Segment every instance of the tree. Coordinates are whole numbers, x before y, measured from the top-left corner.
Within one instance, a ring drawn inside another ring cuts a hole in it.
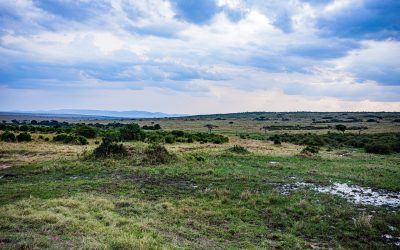
[[[347,128],[345,125],[339,124],[337,125],[336,126],[336,130],[341,131],[344,135],[344,133]]]
[[[360,135],[362,131],[368,129],[367,127],[361,127],[363,126],[359,127],[358,132],[359,136]]]
[[[266,132],[269,128],[269,127],[265,125],[266,126],[261,127],[260,130],[264,130],[264,133],[266,133]]]
[[[16,138],[18,142],[29,141],[33,140],[32,139],[30,134],[25,132],[21,133],[16,137]]]
[[[204,127],[208,128],[210,134],[212,131],[212,129],[217,128],[219,127],[216,125],[210,124],[205,125]]]
[[[11,142],[15,142],[16,138],[14,134],[12,132],[6,131],[2,134],[1,134],[0,138],[2,141]]]
[[[95,138],[96,136],[96,129],[90,126],[84,125],[82,125],[76,128],[76,134],[80,136],[81,136],[88,138]]]
[[[127,141],[132,140],[137,141],[144,140],[145,138],[145,134],[142,130],[139,125],[135,123],[131,123],[126,125],[120,129],[120,136],[122,140]]]

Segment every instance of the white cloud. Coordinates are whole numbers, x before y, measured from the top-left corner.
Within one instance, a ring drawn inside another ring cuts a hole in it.
[[[19,16],[23,21],[5,25],[0,34],[0,66],[16,67],[23,63],[55,65],[80,72],[75,83],[68,79],[28,79],[34,82],[41,81],[52,86],[82,86],[105,98],[106,91],[110,91],[110,98],[123,89],[135,96],[140,94],[148,97],[140,100],[150,105],[152,97],[170,102],[169,93],[189,102],[191,98],[199,113],[212,108],[206,102],[220,106],[221,111],[236,111],[229,108],[241,110],[241,106],[233,101],[241,95],[246,99],[246,110],[267,110],[263,107],[292,110],[297,107],[306,110],[317,104],[320,108],[334,109],[335,105],[341,108],[360,108],[359,103],[371,109],[380,107],[378,100],[389,108],[397,108],[400,95],[398,84],[381,84],[400,77],[400,46],[398,41],[359,41],[321,36],[315,22],[319,16],[329,16],[346,9],[353,4],[362,5],[362,1],[337,0],[327,5],[314,5],[300,1],[260,1],[218,0],[217,4],[224,9],[202,26],[175,19],[175,10],[168,0],[110,0],[112,9],[82,22],[64,20],[35,6],[32,1],[3,1],[0,5]],[[327,59],[314,52],[320,49],[345,50],[341,58],[329,59],[341,53],[328,53]],[[228,11],[238,11],[243,15],[233,21]],[[311,48],[309,54],[293,53],[293,49]],[[21,91],[7,89],[6,93],[20,95]],[[287,106],[275,105],[279,100],[287,100]],[[117,108],[120,104],[116,104],[110,99],[108,103]],[[383,101],[393,101],[394,107]],[[361,49],[354,45],[360,43]],[[179,89],[182,93],[172,92]],[[146,88],[140,91],[132,89]],[[136,101],[131,105],[140,105]],[[162,89],[151,89],[157,86]],[[51,29],[42,24],[48,24]],[[1,84],[7,84],[0,79]],[[178,109],[183,107],[173,106]]]

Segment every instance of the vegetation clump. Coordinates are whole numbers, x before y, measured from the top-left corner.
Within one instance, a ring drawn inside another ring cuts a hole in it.
[[[146,125],[142,126],[142,129],[147,130],[161,130],[161,126],[158,124],[154,124],[156,125]]]
[[[117,156],[123,156],[127,155],[127,151],[125,147],[121,144],[119,144],[113,141],[109,138],[104,138],[99,146],[94,150],[93,155],[98,158],[110,157]]]
[[[308,153],[317,154],[319,153],[320,148],[317,146],[306,146],[301,152],[304,154]]]
[[[209,133],[211,133],[213,129],[218,128],[218,126],[216,125],[211,124],[207,124],[203,127],[206,127],[209,131]]]
[[[391,153],[391,149],[389,145],[384,144],[377,142],[373,142],[375,143],[372,143],[365,145],[365,150],[367,153],[380,154],[389,154]]]
[[[144,132],[139,125],[135,123],[130,123],[132,124],[127,124],[121,128],[120,129],[119,131],[120,135],[120,139],[123,141],[143,141],[145,138],[145,134]]]
[[[336,124],[336,128],[335,126],[336,130],[343,132],[341,133],[344,133],[346,131],[347,127],[346,126],[342,124],[338,124],[337,126]]]
[[[1,134],[1,141],[11,142],[15,142],[16,140],[16,135],[15,137],[14,133],[7,131],[5,131],[5,132]]]
[[[72,144],[83,145],[87,145],[88,143],[87,139],[86,138],[82,136],[78,136],[69,134],[58,134],[60,135],[56,135],[53,139],[53,141],[57,142],[61,142],[65,144]]]
[[[75,133],[80,136],[82,136],[86,138],[95,138],[96,136],[96,131],[93,127],[85,125],[83,125],[78,127],[77,126]]]
[[[146,148],[144,152],[145,156],[144,158],[144,162],[152,165],[161,164],[166,164],[172,161],[175,157],[173,154],[169,153],[167,149],[162,145],[157,143],[152,143],[154,144],[151,144]]]
[[[234,145],[234,146],[228,149],[228,151],[233,152],[231,153],[244,154],[248,154],[249,152],[245,147],[238,145]]]
[[[32,139],[30,134],[25,132],[21,133],[16,137],[16,138],[18,142],[31,141]]]

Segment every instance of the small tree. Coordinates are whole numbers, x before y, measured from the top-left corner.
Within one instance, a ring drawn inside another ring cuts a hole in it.
[[[336,126],[336,130],[341,131],[344,135],[344,133],[347,128],[345,125],[339,124],[337,125]]]
[[[96,129],[90,126],[86,125],[82,125],[76,128],[76,134],[80,136],[82,136],[88,138],[95,138],[96,136]]]
[[[16,138],[18,142],[29,141],[33,140],[32,139],[30,134],[25,132],[21,133],[16,137]]]
[[[3,141],[10,142],[14,142],[16,141],[16,137],[12,132],[6,131],[2,134],[1,133],[0,139]]]
[[[205,125],[204,127],[208,128],[210,134],[212,131],[212,129],[217,128],[219,127],[216,125],[210,124]]]
[[[363,126],[359,127],[358,132],[359,136],[360,135],[362,131],[368,129],[367,127],[361,127]]]
[[[266,132],[269,128],[269,127],[265,125],[266,126],[261,127],[260,130],[264,130],[264,133],[266,133]]]
[[[127,141],[132,140],[137,141],[144,140],[145,138],[145,134],[142,130],[139,125],[135,123],[130,123],[132,124],[127,124],[123,126],[120,130],[120,136],[123,141]]]

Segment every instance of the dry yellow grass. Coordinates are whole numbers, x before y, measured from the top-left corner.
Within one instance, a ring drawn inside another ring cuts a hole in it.
[[[77,145],[72,145],[56,143],[52,142],[36,141],[31,142],[17,143],[4,142],[0,142],[0,163],[4,168],[12,166],[43,161],[57,158],[62,157],[74,157],[82,153],[86,150],[91,150],[94,148],[94,144],[85,146]]]

